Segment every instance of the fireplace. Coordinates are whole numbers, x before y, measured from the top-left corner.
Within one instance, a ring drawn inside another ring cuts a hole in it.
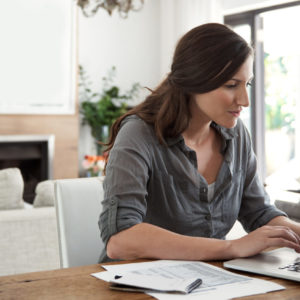
[[[34,199],[36,185],[41,181],[53,178],[53,167],[54,139],[54,135],[2,135],[0,138],[0,169],[11,168],[15,167],[20,169],[24,182],[24,192],[23,197],[24,201],[32,204]]]

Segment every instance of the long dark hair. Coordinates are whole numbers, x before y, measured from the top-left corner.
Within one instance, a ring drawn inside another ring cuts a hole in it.
[[[247,58],[253,51],[244,39],[228,27],[224,25],[216,23],[209,23],[197,27],[191,30],[180,39],[175,50],[171,71],[163,82],[141,103],[133,108],[117,120],[111,128],[110,137],[106,145],[108,154],[113,146],[123,120],[130,115],[136,114],[147,123],[153,126],[157,137],[161,144],[165,144],[165,138],[170,137],[175,137],[181,134],[188,126],[190,118],[189,105],[190,95],[205,93],[213,90],[219,87],[227,81],[230,80]]]

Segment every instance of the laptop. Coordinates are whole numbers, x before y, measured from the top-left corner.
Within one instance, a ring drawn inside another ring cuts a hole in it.
[[[293,249],[287,248],[281,248],[270,251],[261,253],[257,255],[251,257],[235,259],[224,262],[224,267],[237,270],[255,273],[268,276],[281,278],[300,282],[300,253],[296,253]]]

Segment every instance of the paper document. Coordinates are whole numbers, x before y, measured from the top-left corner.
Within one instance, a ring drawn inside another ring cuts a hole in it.
[[[148,292],[152,291],[175,292],[182,293],[186,294],[192,292],[195,288],[199,287],[202,282],[201,278],[191,278],[187,279],[175,278],[169,278],[162,276],[142,275],[133,273],[129,273],[122,276],[117,275],[109,281],[112,283],[112,288],[117,289],[129,290],[131,287],[133,291],[139,291]]]
[[[284,287],[274,283],[241,275],[235,274],[229,271],[213,266],[209,264],[197,261],[156,260],[158,261],[115,265],[102,265],[108,271],[90,274],[100,279],[107,281],[111,281],[116,275],[123,276],[130,273],[135,275],[164,277],[168,279],[179,279],[202,278],[202,284],[189,294],[185,295],[181,294],[175,294],[156,292],[148,292],[146,293],[160,300],[169,300],[184,299],[231,299],[231,298],[257,294],[284,289]]]

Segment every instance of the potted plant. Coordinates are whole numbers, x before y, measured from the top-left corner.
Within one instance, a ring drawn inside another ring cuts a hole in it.
[[[95,139],[96,143],[97,155],[102,155],[104,151],[103,144],[107,142],[110,128],[114,121],[127,111],[128,107],[127,101],[136,97],[139,91],[140,87],[139,83],[133,84],[130,90],[124,94],[120,94],[120,88],[112,83],[117,69],[114,67],[108,72],[108,76],[102,78],[102,83],[103,83],[101,92],[93,92],[90,87],[91,83],[87,74],[83,67],[79,65],[79,84],[80,112],[82,116],[82,124],[88,124],[91,129],[91,134]]]

